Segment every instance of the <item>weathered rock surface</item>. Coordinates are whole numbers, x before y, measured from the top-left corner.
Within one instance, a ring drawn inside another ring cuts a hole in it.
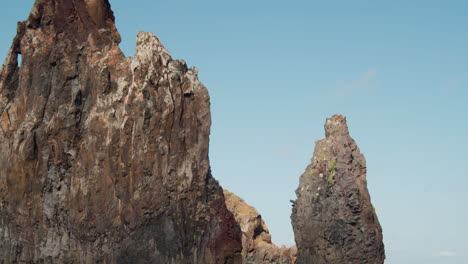
[[[227,207],[233,214],[242,231],[242,243],[243,247],[242,254],[244,264],[291,264],[295,263],[297,250],[296,247],[289,248],[283,247],[280,248],[271,242],[271,236],[268,229],[261,216],[256,209],[252,207],[236,195],[224,189],[224,194]]]
[[[296,191],[297,199],[293,204],[292,221],[296,243],[298,248],[297,263],[301,264],[344,263],[351,263],[360,264],[364,263],[377,264],[383,263],[385,258],[381,227],[371,203],[366,181],[366,160],[349,134],[345,116],[336,115],[326,120],[325,126],[326,138],[321,140],[317,141],[312,161],[300,179],[300,185]]]
[[[226,208],[222,189],[211,176],[208,155],[208,140],[211,122],[208,91],[198,80],[196,68],[188,69],[183,61],[175,60],[152,33],[140,33],[137,38],[136,56],[127,59],[118,47],[120,37],[115,27],[113,14],[107,0],[37,0],[27,21],[19,23],[17,33],[0,75],[0,259],[5,263],[241,263],[241,232],[233,216]],[[23,62],[18,66],[19,53]]]

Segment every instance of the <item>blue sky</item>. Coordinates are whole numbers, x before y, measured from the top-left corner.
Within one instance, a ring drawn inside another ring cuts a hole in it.
[[[154,32],[174,56],[200,69],[199,77],[210,91],[213,121],[210,151],[210,157],[214,175],[221,184],[257,208],[270,228],[275,243],[289,245],[294,241],[290,221],[291,206],[289,200],[294,199],[299,177],[309,162],[313,152],[315,141],[324,137],[323,126],[325,118],[339,112],[347,116],[351,134],[367,158],[369,191],[383,228],[388,263],[401,264],[455,264],[468,263],[468,217],[467,204],[468,166],[468,1],[281,1],[264,0],[250,1],[139,0],[127,1],[111,0],[123,41],[121,46],[126,55],[132,56],[137,32],[141,30]],[[15,32],[16,21],[26,19],[33,0],[4,1],[0,13],[0,53],[4,59]]]

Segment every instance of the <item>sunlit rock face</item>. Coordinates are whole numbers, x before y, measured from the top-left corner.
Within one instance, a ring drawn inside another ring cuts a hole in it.
[[[127,59],[118,47],[120,37],[115,27],[113,14],[107,0],[37,0],[28,19],[18,24],[18,31],[0,75],[0,259],[6,263],[241,263],[241,232],[233,216],[226,208],[222,189],[211,176],[208,155],[208,140],[211,122],[209,97],[206,88],[198,81],[196,68],[188,68],[183,61],[173,60],[170,54],[152,33],[140,33],[137,38],[136,56]],[[18,66],[19,53],[23,62]]]
[[[366,179],[366,162],[355,142],[349,135],[346,118],[338,114],[326,120],[325,127],[326,138],[321,140],[317,141],[312,161],[300,179],[300,184],[296,191],[297,199],[293,204],[292,221],[298,252],[297,263],[302,264],[349,263],[358,264],[365,263],[380,264],[384,262],[385,257],[382,239],[382,230],[371,202]]]

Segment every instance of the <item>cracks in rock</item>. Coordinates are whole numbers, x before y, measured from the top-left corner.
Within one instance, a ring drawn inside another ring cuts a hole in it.
[[[51,92],[52,83],[52,79],[50,77],[49,80],[48,85],[46,85],[45,102],[42,108],[40,116],[40,122],[37,122],[37,125],[41,124],[39,123],[44,123],[44,120],[45,114],[48,104]],[[46,128],[51,124],[49,123],[47,127]],[[53,118],[52,116],[51,119]]]

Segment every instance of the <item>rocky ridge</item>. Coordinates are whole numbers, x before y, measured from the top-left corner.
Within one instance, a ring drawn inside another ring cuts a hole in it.
[[[312,263],[316,264],[335,263],[353,263],[358,264],[365,263],[380,264],[384,262],[385,257],[382,239],[382,230],[373,206],[372,206],[367,188],[366,171],[366,160],[359,150],[354,140],[350,137],[345,116],[336,115],[326,120],[325,127],[326,138],[321,140],[317,141],[312,161],[300,178],[300,184],[296,191],[297,199],[294,203],[291,217],[298,251],[297,263]]]
[[[227,207],[233,214],[242,231],[242,243],[243,247],[242,254],[244,264],[290,264],[295,263],[297,250],[296,247],[287,248],[285,247],[279,247],[272,243],[271,236],[265,223],[261,216],[256,209],[247,204],[246,202],[234,194],[224,189],[224,194]]]

